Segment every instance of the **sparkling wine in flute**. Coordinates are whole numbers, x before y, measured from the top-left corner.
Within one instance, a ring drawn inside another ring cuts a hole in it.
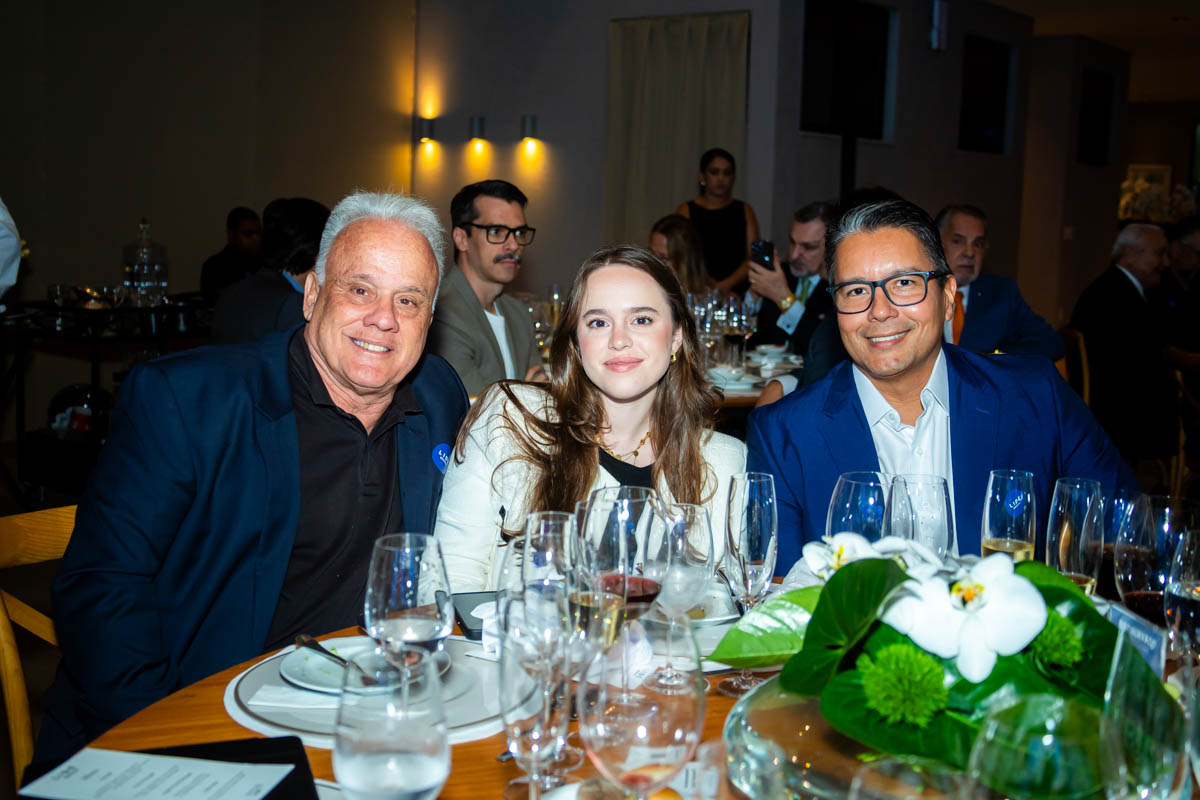
[[[1002,538],[984,539],[981,544],[981,555],[985,557],[997,553],[1006,553],[1010,555],[1014,562],[1032,560],[1034,552],[1034,546],[1032,542],[1014,539]]]
[[[1090,576],[1077,573],[1063,573],[1063,576],[1074,582],[1086,594],[1090,596],[1094,595],[1097,583],[1095,578]]]
[[[585,592],[572,593],[568,601],[572,612],[576,617],[579,630],[599,636],[599,643],[604,649],[614,644],[619,633],[624,611],[624,599],[619,595],[608,592]]]

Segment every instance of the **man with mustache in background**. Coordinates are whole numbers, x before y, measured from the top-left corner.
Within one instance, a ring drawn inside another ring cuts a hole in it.
[[[429,338],[429,350],[446,359],[456,369],[469,395],[478,396],[489,384],[504,378],[547,381],[534,335],[532,318],[525,304],[502,293],[519,272],[524,247],[532,242],[535,230],[527,225],[523,209],[528,199],[516,186],[506,181],[493,179],[471,184],[460,190],[450,203],[456,268],[448,270],[442,285]]]

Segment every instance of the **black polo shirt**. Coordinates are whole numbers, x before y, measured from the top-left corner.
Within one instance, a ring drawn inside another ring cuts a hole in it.
[[[402,529],[401,501],[397,486],[396,425],[404,424],[406,413],[421,413],[421,407],[407,382],[398,387],[389,406],[369,434],[357,418],[335,406],[313,362],[301,328],[289,342],[289,375],[299,443],[300,503],[296,535],[280,595],[266,641],[267,650],[290,644],[298,632],[318,635],[355,624],[362,610],[366,578],[373,542],[386,533]]]

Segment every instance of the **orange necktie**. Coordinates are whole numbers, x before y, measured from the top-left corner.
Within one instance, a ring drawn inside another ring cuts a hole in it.
[[[953,343],[957,345],[959,342],[964,322],[963,293],[960,289],[956,294],[956,300],[952,320],[952,333]]]

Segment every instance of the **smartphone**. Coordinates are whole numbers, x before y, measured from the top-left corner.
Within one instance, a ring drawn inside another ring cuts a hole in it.
[[[772,242],[765,240],[757,240],[751,243],[751,261],[769,269],[775,269],[776,267],[774,260],[774,247]]]

